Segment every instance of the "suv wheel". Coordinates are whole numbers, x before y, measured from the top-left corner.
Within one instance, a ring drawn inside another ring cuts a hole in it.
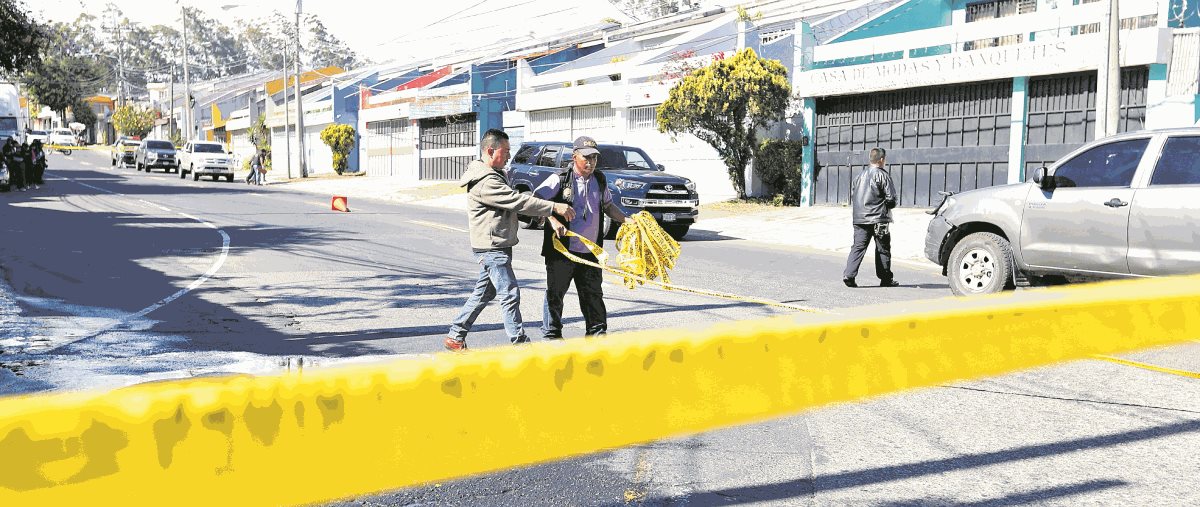
[[[956,295],[961,296],[995,293],[1013,288],[1012,276],[1014,271],[1011,247],[1008,240],[994,233],[981,232],[968,235],[956,244],[948,259],[947,274],[951,291]]]
[[[674,239],[678,241],[684,238],[690,229],[690,225],[675,225],[673,226],[668,226],[664,227],[667,233]]]

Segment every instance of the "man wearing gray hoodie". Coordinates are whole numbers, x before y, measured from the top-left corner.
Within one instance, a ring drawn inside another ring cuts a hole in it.
[[[512,266],[512,247],[518,243],[519,215],[546,217],[556,215],[570,222],[575,216],[574,210],[569,204],[552,202],[516,192],[511,186],[504,169],[509,157],[510,148],[507,134],[498,129],[491,129],[485,133],[481,142],[481,159],[470,163],[459,184],[467,188],[469,228],[471,246],[480,268],[474,289],[450,327],[449,333],[444,342],[445,349],[455,351],[467,350],[466,337],[479,314],[488,302],[500,295],[506,333],[513,345],[530,341],[523,331],[523,323],[520,311],[520,293]]]

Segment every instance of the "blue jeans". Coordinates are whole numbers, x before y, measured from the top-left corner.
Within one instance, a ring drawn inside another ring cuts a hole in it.
[[[459,340],[464,340],[478,316],[485,306],[499,294],[501,309],[503,313],[505,330],[512,343],[520,343],[529,341],[523,330],[523,323],[520,311],[520,292],[512,266],[512,248],[475,252],[476,261],[481,265],[474,289],[450,327],[449,336]]]

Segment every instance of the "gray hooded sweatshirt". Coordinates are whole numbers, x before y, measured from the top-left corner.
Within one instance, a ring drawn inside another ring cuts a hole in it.
[[[519,215],[550,217],[553,211],[553,202],[518,193],[512,188],[503,169],[494,169],[480,159],[470,163],[459,184],[468,190],[468,213],[471,248],[476,251],[508,248],[518,244]]]

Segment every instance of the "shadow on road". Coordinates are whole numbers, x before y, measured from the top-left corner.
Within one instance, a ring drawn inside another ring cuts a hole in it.
[[[1091,449],[1110,447],[1200,431],[1200,420],[1189,420],[1139,430],[1021,447],[1005,450],[847,472],[764,485],[693,493],[687,497],[687,505],[702,506],[733,505],[802,497],[829,491],[853,489],[871,485],[937,475],[956,471],[981,468],[993,465],[1060,455]],[[1080,484],[1019,493],[1010,496],[968,505],[1004,506],[1059,498],[1121,486],[1126,483],[1115,481],[1096,481]],[[943,505],[936,500],[918,500],[889,505]],[[673,503],[671,498],[647,501],[652,505]]]

